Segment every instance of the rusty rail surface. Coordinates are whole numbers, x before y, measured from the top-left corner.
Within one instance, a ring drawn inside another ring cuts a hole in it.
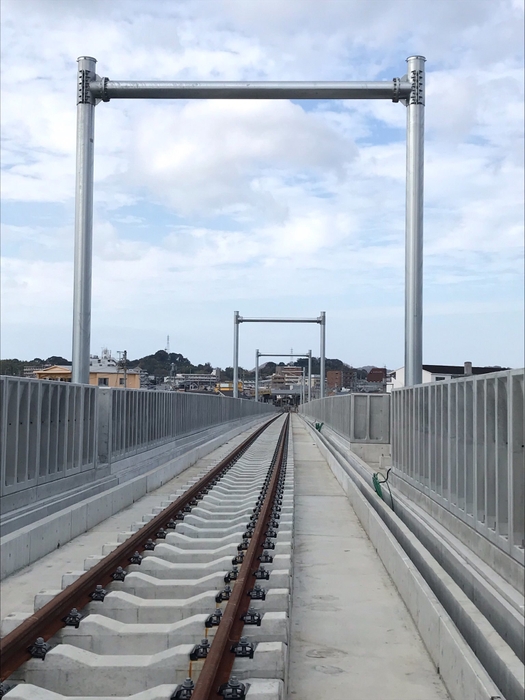
[[[247,592],[257,581],[254,571],[258,568],[257,557],[262,553],[266,530],[270,520],[282,466],[286,463],[285,458],[290,418],[288,414],[281,431],[272,462],[273,472],[249,547],[246,551],[237,579],[198,679],[192,694],[192,700],[215,700],[218,696],[218,688],[229,681],[236,656],[230,650],[232,646],[238,643],[243,631],[244,623],[241,618],[247,611],[251,601]]]
[[[223,471],[234,463],[281,414],[278,414],[255,431],[182,495],[91,569],[86,572],[76,581],[68,586],[44,606],[7,635],[0,642],[0,656],[1,660],[0,681],[4,681],[23,663],[32,657],[28,650],[38,637],[48,640],[61,628],[65,626],[63,619],[74,607],[79,610],[92,601],[91,595],[98,585],[104,586],[113,580],[112,576],[118,567],[127,568],[134,553],[143,551],[148,539],[155,539],[159,531],[166,528],[169,521],[187,505]]]

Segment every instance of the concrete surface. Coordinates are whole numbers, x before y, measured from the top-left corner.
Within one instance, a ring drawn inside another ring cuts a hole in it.
[[[453,700],[483,700],[501,698],[508,700],[523,700],[525,693],[523,664],[467,596],[434,558],[418,538],[371,489],[367,480],[362,479],[351,452],[345,457],[327,446],[326,438],[305,423],[307,431],[325,459],[345,494],[411,615],[428,652]]]
[[[346,496],[299,418],[293,417],[296,486],[295,505],[294,595],[292,601],[290,635],[289,700],[347,700],[351,697],[387,700],[443,700],[449,697],[419,636],[411,617],[350,505]]]
[[[156,490],[151,492],[120,512],[108,518],[88,531],[78,536],[34,563],[7,577],[0,584],[0,616],[4,618],[14,612],[33,613],[35,595],[43,589],[61,589],[62,574],[67,571],[81,571],[84,567],[84,560],[91,555],[99,555],[106,542],[115,541],[115,533],[129,531],[131,523],[142,519],[143,515],[164,501],[167,497],[211,465],[215,464],[246,438],[254,428],[250,428],[199,460],[192,466]]]
[[[159,447],[125,459],[135,464],[137,473],[130,481],[130,469],[122,482],[88,498],[75,503],[5,534],[3,528],[0,543],[2,555],[0,559],[0,579],[3,579],[29,565],[116,514],[145,495],[158,489],[216,448],[261,422],[258,418],[250,423],[244,423],[232,428],[230,423],[224,426],[224,432],[210,440],[210,431],[203,431],[192,447],[175,457],[166,445],[154,460],[146,456],[151,452],[158,452]],[[81,499],[81,493],[76,496]]]

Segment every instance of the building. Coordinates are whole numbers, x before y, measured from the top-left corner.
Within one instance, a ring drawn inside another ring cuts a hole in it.
[[[177,389],[182,388],[192,391],[199,391],[203,390],[210,391],[214,390],[217,383],[216,369],[209,373],[179,373],[172,376],[168,376],[164,378],[164,383],[172,385],[172,387]]]
[[[24,366],[23,371],[23,376],[30,378],[35,378],[35,372],[39,370],[46,369],[52,366],[49,364],[45,364],[41,365],[28,365]]]
[[[371,382],[375,383],[386,382],[387,372],[386,368],[374,367],[368,372],[366,379],[367,382]]]
[[[328,370],[326,373],[326,380],[328,391],[336,391],[344,388],[349,389],[353,388],[356,378],[356,373],[353,368],[345,367],[343,369],[337,370]]]
[[[91,356],[90,363],[89,384],[97,386],[117,388],[123,388],[140,389],[140,369],[127,369],[125,375],[123,368],[111,357],[103,354],[100,358],[97,356]],[[34,376],[38,379],[67,382],[71,382],[71,366],[55,365],[47,368],[34,370]]]
[[[509,368],[506,368],[497,366],[479,367],[472,366],[472,362],[465,362],[463,366],[432,365],[422,364],[422,384],[453,379],[470,375],[478,375],[501,371]],[[396,370],[389,375],[390,382],[387,386],[387,391],[405,386],[404,373],[404,367]]]

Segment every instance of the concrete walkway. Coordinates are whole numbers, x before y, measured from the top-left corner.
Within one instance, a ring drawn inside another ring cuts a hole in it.
[[[406,608],[342,490],[299,418],[293,416],[296,485],[295,498],[294,592],[292,604],[289,690],[289,700],[345,700],[361,698],[369,700],[442,700],[449,697],[428,655]]]

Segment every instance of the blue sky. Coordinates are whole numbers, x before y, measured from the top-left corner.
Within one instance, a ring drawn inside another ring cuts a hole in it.
[[[201,0],[197,2],[66,0],[2,0],[2,357],[71,356],[76,57],[87,54],[98,58],[98,74],[117,79],[158,79],[377,80],[403,76],[406,56],[416,53],[427,57],[424,316],[424,362],[523,366],[523,6],[519,0],[287,0]],[[95,224],[94,231],[92,353],[105,346],[138,357],[164,347],[169,333],[171,349],[198,361],[226,367],[232,360],[232,311],[248,316],[317,316],[322,309],[327,312],[327,354],[355,365],[374,364],[397,368],[403,363],[405,107],[388,102],[188,101],[114,101],[96,108]],[[240,363],[252,367],[255,351],[318,350],[317,326],[242,325]]]

